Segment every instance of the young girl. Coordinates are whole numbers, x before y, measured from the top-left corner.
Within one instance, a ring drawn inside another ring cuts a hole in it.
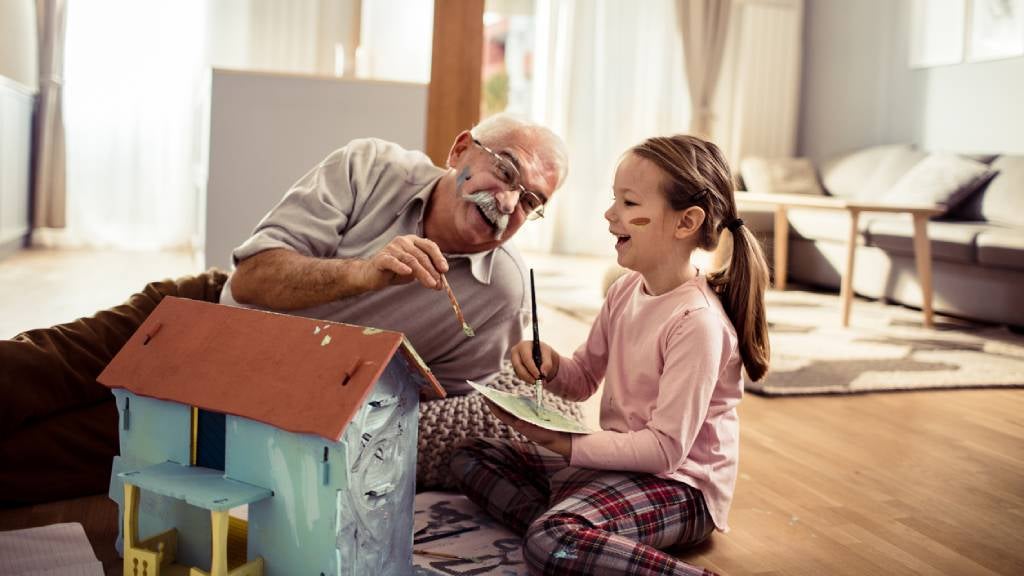
[[[739,429],[736,408],[742,394],[742,366],[755,381],[768,369],[769,345],[763,298],[769,275],[758,242],[737,216],[730,170],[716,145],[690,136],[651,138],[624,154],[614,178],[614,204],[604,213],[616,246],[618,263],[631,271],[612,285],[586,342],[568,359],[542,344],[542,366],[534,365],[530,340],[515,345],[510,356],[517,375],[528,382],[543,377],[548,391],[578,402],[593,395],[602,379],[601,431],[587,436],[553,432],[523,422],[491,405],[498,417],[534,442],[526,443],[481,439],[464,442],[453,455],[452,468],[466,494],[495,517],[524,535],[524,558],[532,574],[699,574],[705,571],[682,562],[658,549],[692,546],[707,538],[715,527],[725,532],[737,471]],[[689,263],[694,249],[714,250],[723,228],[733,235],[732,259],[722,271],[706,275]]]

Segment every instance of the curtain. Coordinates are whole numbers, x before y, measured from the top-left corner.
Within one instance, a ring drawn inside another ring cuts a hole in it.
[[[692,112],[690,132],[703,138],[710,138],[713,118],[712,104],[725,49],[727,35],[728,31],[732,0],[677,0],[679,21],[686,60],[686,73],[691,98]]]
[[[358,41],[361,0],[218,0],[214,3],[203,0],[77,0],[68,2],[64,86],[64,123],[66,136],[67,196],[66,226],[63,230],[42,229],[32,240],[43,245],[143,250],[199,248],[205,177],[205,107],[210,66],[329,75],[341,73],[341,53],[349,53],[345,69],[353,68],[354,41]],[[36,0],[62,6],[67,0]],[[60,111],[59,89],[54,107]]]
[[[39,83],[38,106],[34,127],[35,159],[33,179],[34,199],[32,224],[34,228],[64,228],[65,221],[65,143],[62,107],[62,95],[66,4],[64,0],[36,0],[39,48]]]
[[[788,157],[796,153],[796,137],[798,125],[802,58],[803,0],[745,0],[736,4],[731,18],[729,38],[714,104],[717,113],[711,133],[735,169],[743,158],[751,156]]]
[[[361,0],[292,0],[285,2],[278,0],[218,0],[208,5],[210,60],[213,66],[324,75],[351,74],[354,68],[356,45],[359,41],[359,28]]]
[[[66,51],[65,121],[67,136],[68,211],[66,232],[55,240],[61,245],[150,250],[191,246],[197,229],[199,130],[201,123],[201,92],[207,75],[203,59],[205,48],[205,12],[202,0],[180,0],[171,4],[157,0],[94,0],[69,2]]]
[[[614,172],[621,154],[647,137],[685,132],[689,121],[689,100],[683,72],[682,47],[673,0],[649,0],[639,3],[610,0],[538,0],[536,7],[535,63],[531,117],[563,136],[569,148],[569,175],[561,190],[554,196],[544,221],[527,223],[516,236],[516,243],[528,249],[570,254],[610,256],[616,252],[603,215],[611,203]]]

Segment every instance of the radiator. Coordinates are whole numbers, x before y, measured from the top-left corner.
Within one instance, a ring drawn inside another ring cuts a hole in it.
[[[21,248],[25,243],[29,230],[30,168],[34,96],[31,90],[17,82],[0,75],[0,257]]]

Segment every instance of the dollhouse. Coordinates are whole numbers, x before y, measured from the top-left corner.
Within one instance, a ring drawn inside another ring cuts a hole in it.
[[[169,297],[163,300],[97,379],[113,390],[119,411],[120,453],[114,463],[109,496],[120,505],[122,526],[119,542],[126,576],[203,576],[403,574],[412,572],[412,532],[419,395],[445,395],[434,377],[400,333]]]

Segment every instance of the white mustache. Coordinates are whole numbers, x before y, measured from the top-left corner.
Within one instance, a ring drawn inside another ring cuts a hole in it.
[[[483,191],[463,196],[465,200],[476,204],[495,227],[495,239],[500,240],[508,226],[509,218],[509,214],[504,214],[499,210],[497,200],[493,194]]]

